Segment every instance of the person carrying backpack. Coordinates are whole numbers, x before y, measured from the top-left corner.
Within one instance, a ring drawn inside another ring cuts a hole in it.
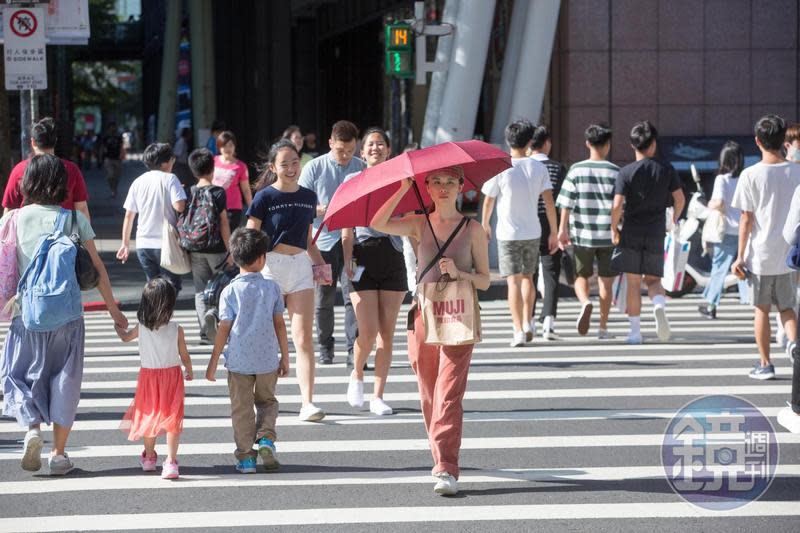
[[[42,423],[53,425],[52,451],[49,461],[50,475],[65,475],[74,468],[65,450],[67,439],[76,414],[82,381],[85,333],[80,292],[76,272],[77,247],[68,237],[76,233],[88,252],[100,278],[98,288],[116,326],[127,328],[127,320],[116,305],[107,273],[94,244],[95,234],[88,220],[81,212],[74,213],[58,206],[67,195],[67,173],[63,164],[55,155],[43,154],[32,157],[22,180],[22,191],[27,205],[0,219],[0,226],[16,222],[15,240],[7,239],[0,246],[0,256],[15,253],[20,277],[16,299],[1,304],[14,307],[12,321],[5,342],[0,370],[0,382],[4,399],[3,414],[14,418],[28,430],[24,439],[21,467],[25,470],[36,472],[42,467],[41,454],[43,443],[40,427]],[[9,272],[4,269],[0,276],[8,276]]]
[[[214,157],[206,147],[194,151],[189,155],[188,164],[197,181],[197,185],[192,187],[190,201],[178,225],[181,247],[190,252],[193,283],[195,291],[195,306],[200,327],[200,344],[213,344],[216,335],[217,315],[215,309],[206,304],[203,293],[208,282],[225,264],[228,244],[230,239],[230,230],[226,205],[226,192],[223,188],[212,184],[214,169]],[[232,259],[228,255],[227,264],[232,265]]]

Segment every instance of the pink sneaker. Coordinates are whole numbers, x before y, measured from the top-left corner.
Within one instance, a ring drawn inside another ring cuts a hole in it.
[[[162,479],[177,479],[179,476],[179,471],[178,464],[177,460],[172,460],[166,459],[162,464],[162,473],[161,475]]]
[[[156,471],[157,455],[156,453],[151,457],[147,457],[145,451],[143,451],[140,457],[139,461],[143,471],[148,472]]]

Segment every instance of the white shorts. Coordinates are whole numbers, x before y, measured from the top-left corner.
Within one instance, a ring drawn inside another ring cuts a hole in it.
[[[265,278],[275,281],[280,287],[283,295],[294,293],[304,290],[315,288],[313,278],[312,263],[310,258],[306,252],[290,255],[286,255],[274,252],[271,252],[266,254],[266,263],[262,273]]]

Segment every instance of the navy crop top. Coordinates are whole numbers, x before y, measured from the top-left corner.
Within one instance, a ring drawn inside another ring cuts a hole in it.
[[[259,219],[262,223],[261,230],[271,237],[270,252],[277,244],[284,244],[293,246],[303,249],[307,249],[309,226],[313,221],[316,213],[317,197],[315,193],[307,188],[301,187],[295,192],[289,193],[280,191],[272,186],[268,186],[256,194],[247,212],[247,216]]]

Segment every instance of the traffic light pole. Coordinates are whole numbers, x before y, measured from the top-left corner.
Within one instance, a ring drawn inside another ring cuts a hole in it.
[[[415,79],[417,85],[425,85],[427,81],[427,72],[441,72],[446,71],[448,67],[448,62],[439,60],[439,54],[434,62],[427,61],[427,51],[426,40],[427,36],[437,36],[437,37],[449,35],[454,32],[454,26],[448,23],[444,23],[436,25],[425,25],[424,2],[418,1],[415,4],[415,19],[412,24],[412,28],[417,36],[415,46],[416,50],[415,67]]]

